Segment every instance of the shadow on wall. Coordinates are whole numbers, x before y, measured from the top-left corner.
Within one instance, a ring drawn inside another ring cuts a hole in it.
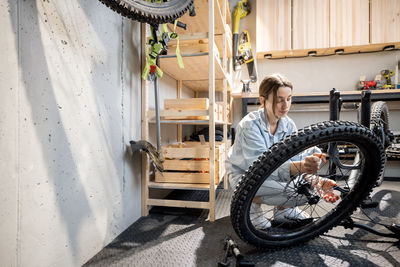
[[[18,252],[21,263],[30,262],[37,265],[72,261],[74,265],[79,265],[105,244],[98,244],[101,237],[108,239],[115,236],[122,230],[118,224],[126,208],[117,206],[125,205],[122,193],[125,189],[125,147],[123,118],[124,90],[130,90],[131,86],[121,91],[123,52],[121,32],[121,17],[111,11],[110,28],[101,29],[102,14],[86,14],[86,18],[80,18],[74,13],[78,13],[108,9],[96,1],[87,1],[79,0],[74,3],[58,3],[47,1],[9,1],[10,9],[18,9],[10,14],[19,14],[17,24],[12,19],[15,36],[15,45],[19,55],[19,66],[22,83],[19,92],[19,154],[21,167],[28,162],[29,166],[20,170],[21,177],[19,202],[20,209],[18,222],[22,242],[24,250]],[[120,38],[112,41],[112,48],[118,49],[118,53],[105,51],[111,39],[116,36]],[[97,215],[107,215],[107,226]],[[90,56],[84,52],[93,50],[91,45],[99,45]],[[96,53],[107,54],[106,60],[96,56]],[[97,34],[83,31],[88,28],[97,30]],[[28,233],[35,238],[25,240],[23,235]],[[120,29],[111,36],[107,36],[107,31],[112,31]],[[137,170],[140,163],[134,163],[133,168]],[[98,42],[92,43],[92,36]],[[25,255],[33,255],[30,260]],[[41,201],[40,207],[34,205]]]
[[[32,161],[38,163],[39,159],[44,159],[46,169],[42,174],[51,179],[47,183],[53,186],[51,191],[52,197],[48,197],[47,200],[54,199],[59,210],[52,212],[54,221],[45,223],[50,225],[57,222],[56,217],[60,216],[60,220],[68,233],[68,239],[57,246],[66,247],[74,255],[79,254],[77,245],[79,242],[78,237],[81,230],[80,226],[86,218],[93,215],[88,202],[88,197],[85,193],[74,157],[70,147],[66,131],[63,125],[58,104],[54,93],[55,87],[52,83],[46,60],[45,49],[38,26],[40,17],[35,1],[23,2],[19,1],[18,5],[9,0],[9,7],[18,9],[19,16],[17,24],[12,26],[17,34],[15,42],[20,58],[19,62],[20,76],[23,82],[24,93],[21,88],[18,88],[20,96],[25,95],[29,106],[22,107],[23,100],[19,101],[20,116],[19,123],[20,138],[25,136],[38,137],[41,147],[35,151],[28,140],[17,141],[22,146],[18,149],[22,163]],[[43,193],[43,189],[34,186],[32,179],[39,173],[39,164],[35,164],[31,170],[22,172],[21,182],[19,191],[32,185],[30,191],[22,193],[19,201],[21,207],[19,221],[32,219],[32,211],[37,216],[46,212],[38,210],[29,210],[27,194],[33,196]],[[24,248],[35,250],[41,259],[57,248],[50,246],[45,252],[39,244],[24,244]],[[58,239],[56,235],[45,240],[40,240],[40,244],[50,245],[50,238]],[[54,203],[45,203],[45,199],[43,209],[50,208]],[[31,254],[33,251],[19,251],[19,254]],[[23,234],[29,230],[21,228],[17,230]],[[40,229],[40,226],[31,224],[35,228],[45,231],[50,229]],[[40,232],[31,232],[32,235],[40,236]],[[33,127],[36,133],[28,133]],[[18,225],[26,225],[18,221]],[[54,254],[64,254],[59,251]],[[22,263],[28,260],[22,258]],[[20,239],[24,242],[24,236]]]

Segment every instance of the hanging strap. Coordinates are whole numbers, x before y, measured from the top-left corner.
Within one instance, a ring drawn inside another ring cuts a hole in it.
[[[156,61],[157,57],[163,48],[162,44],[158,42],[154,42],[154,38],[150,38],[149,43],[148,45],[146,42],[146,51],[148,51],[147,56],[146,64],[143,70],[142,74],[142,78],[145,80],[154,80],[155,75],[160,78],[163,76],[163,71],[157,66]]]
[[[183,60],[180,52],[179,41],[179,37],[176,33],[176,28],[178,20],[175,20],[174,24],[173,33],[170,35],[175,35],[175,39],[177,40],[176,55],[177,57],[178,65],[180,68],[184,68]]]

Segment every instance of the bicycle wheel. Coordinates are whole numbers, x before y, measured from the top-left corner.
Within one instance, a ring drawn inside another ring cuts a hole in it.
[[[386,103],[382,101],[378,101],[378,102],[373,103],[371,107],[371,116],[370,127],[378,136],[383,144],[385,148],[390,145],[390,140],[388,140],[389,126],[389,113],[388,108]]]
[[[126,17],[140,22],[151,24],[161,24],[169,22],[172,22],[183,15],[187,11],[189,7],[193,2],[193,0],[171,0],[166,2],[158,3],[153,3],[146,0],[98,0],[113,10]]]
[[[370,130],[356,123],[339,121],[328,121],[312,125],[299,131],[273,146],[254,163],[240,181],[234,193],[231,205],[231,219],[233,227],[241,239],[259,248],[277,248],[291,246],[308,241],[336,226],[344,219],[352,213],[371,190],[380,172],[384,155],[384,150],[377,136]],[[318,174],[310,176],[295,168],[289,172],[289,166],[297,163],[313,152],[321,152],[329,154],[325,163],[321,163]],[[339,199],[333,203],[324,200],[323,195],[315,182],[318,177],[322,181],[328,179],[336,180],[337,185],[334,191]],[[349,172],[354,169],[358,169],[360,174],[353,186],[348,184]],[[283,217],[278,215],[282,208],[286,211],[297,211],[301,216],[287,214]],[[258,225],[261,217],[264,224]],[[336,166],[335,170],[329,169],[332,165]]]
[[[388,108],[386,103],[382,101],[379,101],[372,104],[371,109],[370,129],[378,136],[382,143],[385,149],[390,145],[389,130],[389,113]],[[384,173],[386,162],[386,156],[383,163],[383,167],[378,177],[376,184],[378,186],[382,184],[384,177]]]

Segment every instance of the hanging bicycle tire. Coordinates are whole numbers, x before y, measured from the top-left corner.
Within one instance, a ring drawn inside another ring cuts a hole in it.
[[[98,0],[110,8],[123,16],[137,21],[154,25],[172,22],[182,16],[189,8],[193,4],[193,0],[172,0],[164,2],[158,3],[153,3],[146,0]]]
[[[352,122],[334,121],[328,121],[309,126],[288,137],[273,146],[254,163],[240,181],[234,193],[231,205],[231,220],[234,229],[241,239],[259,248],[276,248],[292,246],[308,241],[326,232],[339,224],[353,212],[371,190],[381,170],[384,156],[384,149],[379,139],[372,131],[361,125]],[[324,164],[322,161],[317,175],[306,175],[301,168],[301,161],[308,155],[316,152],[322,152],[329,155]],[[337,183],[334,189],[335,201],[325,197],[323,180]],[[354,169],[359,169],[359,175],[353,186],[347,183],[349,172]],[[333,162],[335,167],[333,173],[329,167]],[[328,151],[330,147],[334,147],[334,151]],[[300,169],[292,168],[292,166],[300,166]],[[354,160],[358,153],[360,159]],[[291,216],[288,212],[295,212]]]

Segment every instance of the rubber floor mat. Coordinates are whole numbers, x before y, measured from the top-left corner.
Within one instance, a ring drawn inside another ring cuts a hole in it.
[[[215,266],[224,258],[224,241],[227,235],[237,242],[241,253],[245,255],[245,260],[252,262],[259,266],[386,266],[400,266],[400,243],[396,239],[378,236],[361,229],[345,229],[341,227],[336,227],[324,235],[304,244],[292,248],[270,251],[260,251],[240,240],[235,233],[231,225],[229,216],[229,193],[222,191],[217,192],[217,206],[223,201],[215,222],[207,221],[207,213],[201,210],[174,208],[154,208],[149,216],[141,218],[131,226],[88,262],[85,266],[208,266]],[[364,213],[356,212],[355,219],[362,222],[369,217],[379,222],[400,221],[400,182],[384,182],[383,186],[376,189],[373,199],[379,201],[379,206]],[[207,193],[201,192],[196,196],[201,200],[208,197]],[[380,230],[385,229],[378,224],[368,223],[368,225]],[[229,258],[232,267],[236,265],[235,259]]]

